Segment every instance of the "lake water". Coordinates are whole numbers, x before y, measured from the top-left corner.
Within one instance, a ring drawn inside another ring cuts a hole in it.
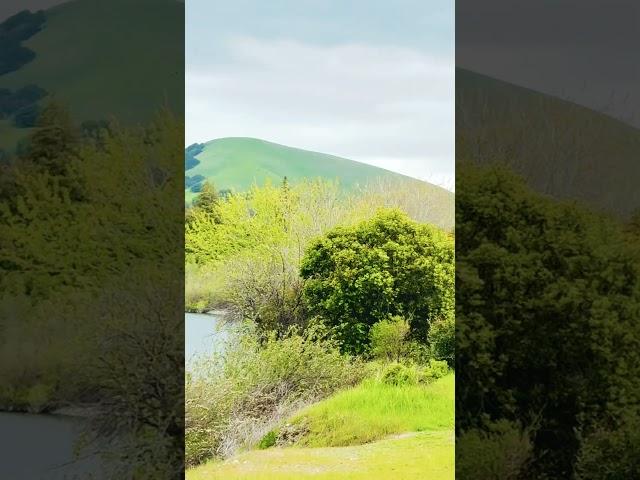
[[[10,413],[0,413],[0,430],[3,440],[0,449],[0,478],[16,480],[30,479],[39,480],[53,480],[89,478],[96,480],[104,478],[102,474],[98,473],[101,469],[101,463],[97,455],[91,455],[90,447],[80,454],[80,459],[76,455],[76,440],[81,435],[83,420],[72,417],[56,415],[41,415]]]
[[[76,456],[77,441],[82,433],[83,419],[58,415],[38,415],[0,412],[0,432],[2,440],[0,450],[0,479],[22,480],[27,479],[43,480],[82,479],[89,478],[96,480],[103,478],[99,472],[102,466],[98,457],[90,453],[90,448]],[[195,358],[219,348],[229,331],[218,315],[186,313],[185,318],[185,357],[187,364]]]
[[[185,313],[185,358],[187,365],[197,357],[205,354],[210,353],[219,348],[228,334],[228,328],[224,323],[219,315],[209,314],[199,314]]]

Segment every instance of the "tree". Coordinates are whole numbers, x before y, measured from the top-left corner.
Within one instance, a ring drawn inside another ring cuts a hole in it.
[[[454,245],[451,237],[435,227],[414,222],[399,210],[380,210],[374,217],[353,226],[335,228],[313,243],[306,252],[301,265],[301,276],[306,279],[305,294],[311,313],[322,318],[334,329],[345,351],[359,354],[367,350],[369,330],[375,323],[397,314],[408,319],[413,337],[426,343],[430,323],[433,319],[452,314],[454,306]]]
[[[219,200],[218,194],[213,183],[207,180],[203,184],[199,194],[194,201],[194,207],[199,208],[206,211],[210,213],[214,212],[218,204]]]
[[[39,114],[36,123],[36,128],[33,134],[29,137],[26,155],[27,159],[55,176],[62,176],[68,173],[68,169],[71,162],[70,157],[74,157],[78,144],[79,136],[67,109],[57,103],[52,101],[45,106]]]

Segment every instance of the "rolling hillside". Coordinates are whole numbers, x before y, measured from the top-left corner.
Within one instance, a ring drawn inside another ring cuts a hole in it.
[[[386,178],[403,181],[419,181],[412,178],[377,167],[334,156],[285,146],[253,138],[232,137],[214,140],[205,144],[195,145],[188,148],[185,160],[187,183],[185,191],[186,200],[190,201],[194,197],[199,185],[206,179],[212,181],[218,189],[245,190],[255,183],[262,184],[267,178],[276,183],[281,181],[285,176],[292,182],[304,178],[315,178],[338,179],[343,187],[350,188],[365,184],[378,178]],[[433,185],[434,195],[441,195],[453,201],[453,194],[442,188]]]
[[[145,122],[163,106],[167,106],[177,113],[183,113],[184,71],[184,22],[180,20],[184,15],[184,4],[176,0],[73,0],[45,11],[45,21],[40,30],[21,44],[35,53],[35,58],[16,70],[0,76],[0,88],[15,90],[30,84],[36,84],[61,103],[66,104],[77,121],[115,118],[126,124]],[[21,136],[20,132],[5,132],[13,126],[4,123],[2,139],[8,141]]]
[[[616,119],[570,102],[458,68],[456,75],[456,147],[457,167],[461,169],[467,161],[482,164],[499,163],[506,164],[524,177],[533,188],[540,192],[559,198],[576,200],[598,210],[625,217],[640,206],[640,190],[637,183],[640,178],[640,131]]]

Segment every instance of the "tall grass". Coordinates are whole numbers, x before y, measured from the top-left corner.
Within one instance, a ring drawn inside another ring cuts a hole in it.
[[[188,465],[194,465],[213,457],[224,458],[253,445],[279,422],[303,406],[324,398],[340,388],[352,385],[361,379],[363,372],[361,364],[342,354],[334,343],[319,336],[317,331],[310,329],[303,334],[292,331],[280,339],[272,335],[260,338],[251,327],[235,335],[230,337],[222,354],[200,361],[186,379],[186,460]]]
[[[358,386],[342,391],[322,402],[307,408],[293,419],[294,424],[303,425],[308,432],[300,443],[311,447],[356,445],[378,440],[390,435],[406,432],[433,431],[454,428],[454,375],[450,374],[428,385],[391,385],[383,383],[375,378],[367,379]]]

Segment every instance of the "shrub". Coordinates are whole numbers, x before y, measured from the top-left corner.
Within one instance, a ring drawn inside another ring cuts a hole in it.
[[[447,316],[432,322],[429,331],[428,340],[432,357],[438,360],[446,361],[449,366],[453,368],[455,361],[455,319],[451,316]]]
[[[389,319],[383,320],[373,325],[369,334],[371,346],[371,351],[374,357],[378,359],[382,359],[399,361],[408,352],[408,345],[406,341],[410,329],[409,324],[405,319],[399,316],[394,316]]]
[[[428,382],[442,378],[449,373],[449,368],[447,362],[439,360],[431,359],[426,367],[420,371],[420,380],[424,382]]]
[[[640,478],[640,418],[634,415],[630,415],[616,428],[599,428],[583,439],[578,455],[576,467],[576,480],[621,480],[635,478]]]
[[[194,465],[214,456],[225,457],[234,453],[238,448],[256,445],[278,422],[303,405],[319,400],[342,387],[354,384],[362,378],[364,370],[359,362],[341,354],[335,342],[325,339],[317,328],[311,328],[303,334],[292,329],[280,339],[274,333],[262,338],[256,334],[255,325],[244,326],[236,335],[230,336],[223,352],[196,365],[186,381],[186,419],[187,465]]]
[[[382,377],[382,382],[385,384],[399,386],[410,385],[414,385],[418,383],[419,373],[416,367],[412,365],[408,366],[400,363],[392,363],[383,370]]]
[[[258,444],[258,448],[261,449],[266,449],[276,445],[276,443],[278,436],[278,432],[275,430],[270,430],[260,441]]]
[[[533,448],[529,432],[522,429],[519,425],[504,420],[490,424],[486,430],[474,429],[460,433],[456,441],[456,478],[463,480],[515,480],[519,478],[524,468],[531,457]]]

